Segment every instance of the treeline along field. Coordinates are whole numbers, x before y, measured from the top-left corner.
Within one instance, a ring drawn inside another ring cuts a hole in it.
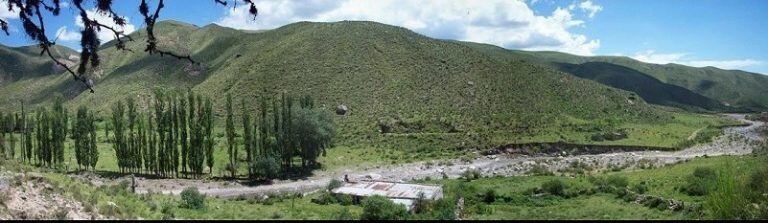
[[[109,122],[103,123],[104,133],[102,141],[111,145],[117,169],[107,169],[101,171],[116,171],[122,174],[144,174],[159,177],[188,177],[199,178],[207,174],[212,176],[216,160],[214,151],[222,148],[217,145],[214,133],[213,103],[211,99],[189,91],[185,93],[166,92],[157,89],[150,109],[140,109],[133,97],[113,104]],[[250,114],[244,111],[238,119],[243,123],[235,125],[234,105],[232,95],[227,95],[226,141],[227,161],[224,168],[231,178],[238,178],[238,169],[244,166],[249,180],[266,180],[298,174],[305,174],[310,170],[320,166],[318,159],[329,148],[335,131],[330,117],[314,108],[314,100],[309,96],[302,96],[296,104],[294,97],[283,93],[273,100],[263,97],[259,104],[262,108],[258,114]],[[96,116],[85,107],[79,107],[75,117],[71,119],[68,111],[63,105],[63,98],[58,96],[50,111],[44,107],[40,107],[30,120],[22,105],[22,113],[3,115],[0,124],[2,136],[3,155],[9,159],[16,159],[29,164],[63,170],[68,168],[67,163],[72,164],[71,160],[65,160],[65,154],[73,153],[78,168],[95,170],[99,155]],[[20,155],[15,155],[16,144],[21,144]],[[247,104],[244,98],[241,102],[243,111]],[[67,136],[74,141],[70,146]],[[245,157],[240,156],[243,149]]]

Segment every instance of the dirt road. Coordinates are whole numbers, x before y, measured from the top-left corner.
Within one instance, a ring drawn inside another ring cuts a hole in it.
[[[694,146],[683,150],[670,152],[654,151],[625,152],[598,154],[592,155],[535,157],[512,155],[492,155],[478,158],[469,162],[464,162],[457,159],[446,162],[420,162],[382,167],[364,171],[354,171],[322,172],[313,177],[304,180],[288,181],[278,181],[270,185],[246,186],[231,182],[209,182],[197,180],[173,179],[139,179],[136,193],[145,193],[149,191],[159,192],[167,194],[179,194],[185,187],[196,186],[201,192],[211,196],[224,197],[249,196],[262,196],[268,194],[290,192],[311,192],[325,187],[332,178],[340,179],[347,173],[350,178],[357,179],[370,178],[389,181],[407,181],[429,177],[433,179],[444,177],[457,178],[466,170],[474,169],[487,176],[497,175],[504,176],[514,176],[524,174],[536,166],[545,168],[551,171],[562,171],[570,167],[573,162],[580,162],[594,168],[610,168],[615,167],[632,168],[640,166],[659,166],[686,160],[701,156],[736,155],[742,155],[750,153],[757,143],[763,140],[756,130],[766,123],[744,120],[744,115],[730,114],[729,117],[750,123],[750,126],[727,128],[722,136],[717,137],[710,143]]]

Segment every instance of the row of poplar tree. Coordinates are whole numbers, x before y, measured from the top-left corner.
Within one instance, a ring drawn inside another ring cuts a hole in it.
[[[105,135],[115,152],[120,173],[136,173],[153,174],[160,177],[201,176],[206,168],[211,175],[214,164],[214,152],[215,146],[213,105],[210,99],[190,91],[185,94],[165,93],[159,89],[154,95],[154,101],[150,109],[140,109],[132,97],[113,105],[111,117],[104,127]],[[296,104],[293,97],[284,93],[278,98],[261,97],[259,113],[251,114],[245,100],[241,101],[240,125],[235,123],[234,105],[231,95],[227,94],[226,107],[226,147],[228,158],[225,168],[232,178],[237,177],[239,168],[244,166],[248,173],[248,178],[255,180],[275,179],[281,173],[310,170],[318,166],[317,160],[331,144],[334,131],[331,119],[327,114],[315,109],[313,98],[304,95]],[[70,129],[68,112],[63,105],[63,98],[57,96],[50,111],[43,107],[37,109],[34,120],[28,120],[23,104],[21,114],[0,115],[0,143],[6,138],[6,133],[21,133],[21,160],[44,166],[56,166],[64,162],[65,143],[68,136],[74,141],[75,157],[79,168],[94,169],[99,157],[97,146],[96,121],[94,114],[84,107],[79,107]],[[9,146],[2,151],[5,156],[14,157],[16,141],[14,134],[8,134]],[[298,156],[301,166],[295,166],[293,161]]]
[[[21,113],[0,114],[0,141],[2,145],[3,157],[12,159],[16,157],[16,141],[20,142],[20,159],[25,162],[51,167],[58,167],[64,163],[65,145],[68,135],[74,141],[75,155],[79,169],[95,168],[98,157],[98,151],[96,147],[96,131],[94,114],[90,112],[84,107],[79,107],[75,118],[70,126],[68,112],[64,105],[62,96],[56,96],[50,111],[44,107],[38,108],[33,119],[29,119],[23,104],[21,104]],[[22,133],[17,141],[14,133]]]
[[[206,164],[211,172],[214,162],[213,150],[214,145],[213,126],[213,113],[211,100],[189,91],[186,96],[156,91],[153,108],[145,112],[140,112],[132,98],[128,98],[124,104],[120,101],[115,104],[112,109],[111,126],[104,129],[109,138],[109,131],[113,130],[111,139],[121,173],[143,173],[152,174],[162,177],[179,177],[180,174],[198,176],[202,175]]]
[[[170,94],[156,91],[154,99],[153,112],[143,113],[138,111],[133,99],[127,99],[125,105],[121,102],[113,106],[111,124],[106,130],[106,136],[112,130],[112,140],[121,172],[154,174],[160,177],[174,177],[185,176],[200,177],[207,170],[211,175],[214,164],[214,152],[215,146],[213,106],[210,99],[196,94],[190,91],[185,95]],[[226,122],[225,127],[227,159],[225,168],[232,178],[238,177],[238,168],[245,166],[248,178],[254,180],[265,180],[277,178],[279,174],[297,170],[302,171],[317,167],[317,159],[330,145],[334,132],[331,120],[325,113],[315,109],[313,99],[308,96],[302,97],[298,105],[292,97],[283,93],[279,99],[273,99],[270,106],[268,97],[262,97],[258,114],[253,115],[248,112],[248,103],[243,99],[241,103],[241,123],[237,125],[232,96],[228,94],[226,101]],[[296,168],[293,164],[294,157],[299,157],[301,161],[301,168]]]
[[[320,155],[324,155],[326,151],[331,145],[331,140],[335,132],[331,118],[327,114],[315,109],[313,99],[309,96],[302,97],[297,105],[292,96],[283,93],[279,99],[272,100],[271,109],[266,97],[261,97],[259,113],[254,116],[259,120],[252,123],[245,101],[241,101],[242,141],[249,178],[255,179],[274,178],[279,171],[286,173],[293,170],[306,171],[317,167],[317,160]],[[234,106],[231,95],[227,95],[226,108],[227,112],[226,129],[229,162],[227,168],[232,177],[236,177],[240,159],[235,123]],[[295,167],[293,161],[295,157],[299,157],[301,164],[299,169]]]

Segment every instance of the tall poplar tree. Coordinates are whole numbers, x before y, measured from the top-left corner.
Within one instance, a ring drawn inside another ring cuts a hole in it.
[[[242,108],[242,113],[241,111],[242,116],[243,128],[244,149],[246,152],[246,157],[248,168],[248,173],[249,179],[253,174],[253,162],[254,156],[253,158],[254,148],[253,150],[254,145],[253,128],[250,116],[246,109],[246,104],[243,98],[241,102]]]
[[[237,164],[237,152],[235,143],[235,134],[234,119],[232,98],[231,94],[227,93],[226,104],[227,117],[226,122],[226,131],[228,150],[229,161],[228,168],[230,172],[232,178],[236,178]]]

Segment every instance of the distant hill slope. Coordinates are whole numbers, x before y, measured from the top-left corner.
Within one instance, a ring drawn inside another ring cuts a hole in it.
[[[63,72],[62,68],[57,66],[49,59],[47,55],[43,56],[40,53],[39,47],[35,46],[13,47],[8,47],[0,45],[0,86],[7,83],[26,77],[33,76],[35,77],[44,75],[57,74]],[[63,62],[69,64],[73,64],[77,59],[77,52],[66,47],[58,46],[54,46],[52,49],[54,55]]]
[[[70,99],[69,106],[86,105],[106,113],[112,104],[119,100],[140,95],[149,96],[156,87],[177,92],[189,88],[216,99],[215,110],[220,118],[224,113],[221,97],[231,92],[236,99],[245,99],[249,110],[255,113],[258,99],[281,92],[297,95],[310,94],[330,113],[342,103],[350,108],[349,116],[334,116],[341,132],[351,135],[362,133],[377,133],[380,120],[389,120],[402,125],[401,132],[431,133],[449,132],[456,128],[463,132],[517,131],[553,123],[564,123],[581,120],[667,120],[672,116],[647,104],[633,93],[609,87],[596,82],[575,77],[551,68],[517,60],[497,58],[485,51],[456,42],[432,39],[402,28],[372,22],[296,23],[273,30],[255,33],[247,33],[214,25],[199,27],[177,22],[160,22],[157,26],[162,49],[191,54],[195,59],[204,63],[203,69],[172,58],[143,53],[144,30],[131,35],[136,41],[127,44],[134,52],[117,51],[109,42],[101,52],[102,66],[90,74],[96,81],[95,94],[87,93],[66,75],[52,75],[18,81],[0,88],[0,95],[14,100],[23,99],[34,104],[49,104],[53,92],[61,92]],[[2,109],[8,110],[15,107],[3,101]],[[141,106],[148,107],[149,97],[145,97]]]
[[[588,62],[580,64],[559,63],[554,66],[565,72],[584,78],[597,81],[606,85],[629,91],[635,92],[649,103],[689,109],[725,110],[729,109],[718,101],[698,94],[680,86],[664,83],[651,76],[629,68],[605,62]]]
[[[563,68],[558,64],[582,64],[590,62],[604,62],[628,68],[639,73],[651,76],[664,83],[679,86],[701,95],[718,101],[731,108],[724,110],[747,111],[755,111],[768,110],[768,76],[737,70],[725,70],[712,67],[697,68],[675,64],[668,64],[664,65],[645,63],[627,57],[607,56],[583,57],[557,52],[543,52],[509,51],[525,59],[551,63],[554,67]],[[708,109],[716,108],[711,103],[704,100],[695,100],[687,104],[691,106],[696,106]],[[618,68],[599,75],[604,77],[608,73],[619,75],[627,69],[614,67]]]

